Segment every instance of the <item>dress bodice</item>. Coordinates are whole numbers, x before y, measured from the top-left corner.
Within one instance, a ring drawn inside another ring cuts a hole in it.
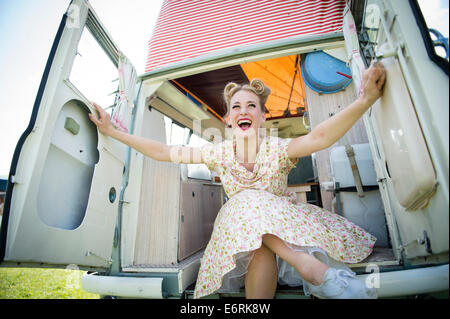
[[[202,147],[202,154],[204,162],[210,170],[214,170],[220,177],[225,191],[229,198],[239,192],[248,189],[256,189],[266,191],[278,196],[291,196],[287,189],[287,178],[290,170],[295,166],[295,162],[289,159],[287,155],[287,147],[291,139],[284,139],[268,136],[263,139],[260,145],[252,172],[236,161],[235,150],[235,142],[232,140],[226,140],[216,145],[209,144]]]

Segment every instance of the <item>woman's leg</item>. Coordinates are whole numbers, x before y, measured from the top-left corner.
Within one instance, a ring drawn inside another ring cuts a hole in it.
[[[270,299],[274,298],[277,285],[277,267],[275,254],[262,243],[261,248],[256,250],[247,270],[245,278],[245,293],[247,299]]]
[[[295,251],[288,247],[281,239],[274,235],[271,234],[263,235],[263,244],[269,248],[274,253],[291,265],[302,277],[304,279],[314,285],[320,285],[323,281],[324,276],[329,267],[313,256],[303,252]]]

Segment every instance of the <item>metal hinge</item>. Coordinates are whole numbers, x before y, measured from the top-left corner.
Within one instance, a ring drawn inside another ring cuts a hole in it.
[[[426,231],[423,231],[423,238],[420,238],[420,237],[404,245],[399,246],[398,249],[400,252],[405,251],[406,247],[416,244],[419,245],[425,245],[426,252],[431,254],[432,252],[430,242]]]
[[[20,176],[15,175],[11,175],[10,178],[10,182],[13,184],[22,184],[23,182],[23,181],[20,177]]]
[[[112,259],[108,259],[101,256],[91,251],[87,251],[85,255],[89,257],[90,256],[92,256],[100,259],[106,261],[109,265],[113,263]]]

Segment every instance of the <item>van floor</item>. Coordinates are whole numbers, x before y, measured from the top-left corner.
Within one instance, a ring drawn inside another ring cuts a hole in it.
[[[367,265],[368,264],[375,263],[381,266],[382,265],[399,265],[398,261],[395,257],[392,248],[376,247],[373,250],[372,254],[370,255],[365,259],[359,263],[355,264],[349,264],[347,265],[351,268],[356,268]]]
[[[376,264],[380,266],[394,266],[399,264],[398,260],[394,256],[392,248],[375,247],[371,255],[359,263],[355,264],[348,264],[349,267],[358,274],[364,273],[365,272],[364,268],[370,264]],[[302,299],[309,299],[315,297],[304,295],[303,286],[293,287],[278,284],[275,299],[297,298]],[[238,293],[226,293],[214,294],[206,298],[245,298],[245,291],[242,287]],[[185,298],[192,299],[194,294],[195,282],[185,290]]]
[[[364,260],[359,263],[355,264],[347,264],[351,268],[356,268],[363,267],[369,264],[374,263],[378,264],[379,266],[398,265],[398,261],[394,256],[392,248],[375,247],[371,255]],[[136,264],[123,267],[123,271],[142,272],[154,271],[155,268],[170,269],[182,269],[195,261],[200,259],[203,255],[204,249],[175,264]]]

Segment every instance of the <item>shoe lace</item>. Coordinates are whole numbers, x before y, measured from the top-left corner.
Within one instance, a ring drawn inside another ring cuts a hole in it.
[[[349,271],[344,269],[340,269],[336,270],[336,276],[335,278],[336,282],[341,283],[344,287],[348,287],[349,284],[348,279],[351,278],[356,278],[356,277],[355,273]]]

